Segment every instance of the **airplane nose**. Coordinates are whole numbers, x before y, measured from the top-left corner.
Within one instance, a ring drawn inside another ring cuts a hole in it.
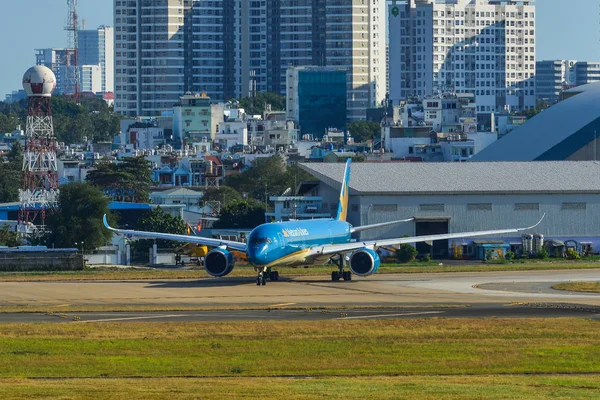
[[[268,256],[269,251],[267,246],[266,245],[261,247],[253,249],[250,259],[251,262],[256,265],[264,265],[269,263]]]

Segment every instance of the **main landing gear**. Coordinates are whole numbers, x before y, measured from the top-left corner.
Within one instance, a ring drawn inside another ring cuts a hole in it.
[[[266,285],[267,278],[271,281],[278,281],[279,279],[279,275],[278,271],[272,271],[270,267],[263,267],[261,268],[255,268],[258,272],[256,283],[259,286],[263,285],[262,286]]]
[[[346,262],[345,258],[343,254],[338,254],[337,257],[332,257],[331,260],[338,268],[338,271],[332,271],[331,276],[331,281],[339,281],[341,278],[345,281],[352,281],[352,275],[351,271],[346,271],[344,270]]]

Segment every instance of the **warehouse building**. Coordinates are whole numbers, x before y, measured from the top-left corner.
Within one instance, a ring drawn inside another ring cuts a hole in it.
[[[574,240],[600,252],[600,162],[589,161],[573,162],[542,162],[417,163],[353,163],[351,173],[348,221],[355,226],[373,224],[399,219],[414,217],[414,221],[392,227],[364,231],[359,239],[370,239],[525,227],[535,225],[545,213],[545,218],[532,233],[538,233],[549,239],[560,241]],[[310,194],[323,197],[323,208],[335,215],[345,164],[311,163],[300,166],[321,182]],[[451,248],[461,247],[465,255],[476,259],[477,246],[482,247],[487,244],[510,245],[508,249],[517,251],[523,240],[518,233],[512,236],[488,238],[467,238],[459,240],[433,242],[433,250],[425,243],[416,245],[420,253],[430,253],[439,258],[448,257]]]

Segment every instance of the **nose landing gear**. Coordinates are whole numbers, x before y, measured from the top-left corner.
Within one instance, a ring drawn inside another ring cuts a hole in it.
[[[272,271],[270,267],[263,267],[261,268],[255,268],[258,272],[256,283],[259,286],[263,285],[262,286],[266,285],[267,278],[271,281],[278,281],[279,279],[279,275],[278,271]]]

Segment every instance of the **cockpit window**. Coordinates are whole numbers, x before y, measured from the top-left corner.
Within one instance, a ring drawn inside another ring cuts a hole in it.
[[[256,238],[252,239],[250,244],[253,245],[257,245],[267,243],[271,243],[271,239],[267,237],[262,237],[264,238]]]

